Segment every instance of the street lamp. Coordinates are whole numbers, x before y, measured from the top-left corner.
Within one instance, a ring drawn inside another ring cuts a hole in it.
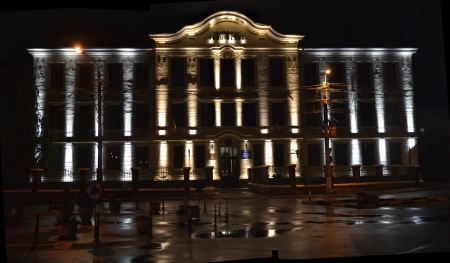
[[[98,161],[97,176],[97,180],[98,182],[102,182],[102,174],[103,176],[102,169],[102,147],[103,149],[102,140],[102,128],[101,124],[102,120],[101,103],[101,75],[99,67],[97,63],[92,57],[85,53],[81,48],[77,47],[76,49],[75,47],[75,52],[85,55],[91,59],[97,67],[97,97],[98,103],[97,107],[98,111]]]
[[[329,101],[330,101],[328,97],[328,88],[329,84],[326,79],[327,75],[331,72],[328,68],[325,72],[324,76],[325,78],[323,83],[322,84],[323,91],[322,94],[322,101],[324,109],[324,124],[325,140],[325,144],[326,166],[325,174],[326,180],[326,189],[327,193],[331,193],[333,185],[332,180],[332,174],[330,162],[330,156],[329,139],[330,135],[329,132],[328,107]]]

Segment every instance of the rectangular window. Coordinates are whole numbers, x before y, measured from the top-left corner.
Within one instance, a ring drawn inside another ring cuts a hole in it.
[[[109,170],[121,170],[121,162],[122,164],[121,155],[121,147],[107,147],[107,151],[106,155],[107,159],[106,169]]]
[[[396,102],[388,102],[387,104],[386,102],[387,126],[398,126],[400,125],[399,114],[398,103]]]
[[[93,106],[90,104],[80,104],[82,105],[78,105],[78,115],[77,117],[78,129],[83,130],[92,130],[93,128]]]
[[[243,126],[248,126],[252,127],[256,126],[256,103],[242,103],[242,114]]]
[[[108,63],[107,66],[107,90],[116,90],[121,89],[122,85],[122,64],[116,63]]]
[[[77,150],[77,156],[78,168],[91,168],[91,164],[92,152],[90,147],[78,147]]]
[[[183,168],[184,164],[184,146],[183,146],[178,145],[174,146],[174,168]]]
[[[319,126],[319,113],[321,112],[321,108],[319,103],[315,102],[310,102],[305,104],[306,108],[306,126],[315,127]]]
[[[242,87],[254,87],[255,85],[255,60],[253,59],[242,59],[241,62],[241,67],[242,83]]]
[[[221,87],[235,87],[235,60],[233,59],[221,59],[220,62],[220,77]]]
[[[284,126],[285,124],[285,116],[284,103],[282,102],[273,102],[275,103],[271,103],[272,111],[272,126]]]
[[[336,126],[346,126],[346,108],[344,103],[333,103],[332,105],[331,112],[332,120]]]
[[[172,125],[174,122],[176,126],[179,127],[185,127],[185,120],[186,116],[185,109],[186,107],[184,103],[173,103],[172,106]]]
[[[320,145],[318,144],[309,144],[308,147],[308,166],[320,166]]]
[[[149,148],[147,147],[136,147],[135,150],[135,157],[136,155],[135,162],[135,167],[139,167],[142,169],[148,169],[149,167]]]
[[[77,88],[90,88],[94,87],[93,78],[93,64],[91,63],[81,63],[77,64],[78,73],[78,77]]]
[[[335,144],[334,147],[335,159],[336,159],[334,163],[335,163],[336,166],[347,166],[348,164],[348,156],[347,149],[348,151],[347,144]]]
[[[136,89],[149,89],[150,85],[149,80],[150,82],[150,76],[149,72],[150,72],[148,64],[135,64],[135,74],[136,80],[135,85],[136,83]]]
[[[358,87],[365,88],[371,87],[371,63],[370,63],[364,62],[366,63],[357,63],[357,83]]]
[[[226,126],[235,126],[236,124],[236,108],[235,103],[222,103],[221,106],[221,125],[225,127]]]
[[[147,104],[135,104],[135,128],[138,129],[148,129],[149,127],[149,105]]]
[[[305,86],[309,86],[316,85],[320,83],[318,77],[318,68],[316,63],[312,64],[305,64],[304,67],[304,84]]]
[[[185,77],[186,73],[185,64],[185,59],[183,58],[171,58],[170,61],[171,87],[185,87]]]
[[[64,75],[65,77],[64,70],[64,64],[62,63],[56,63],[52,64],[48,64],[50,65],[50,87],[52,90],[57,89],[64,89]]]
[[[360,126],[363,127],[368,127],[373,126],[373,118],[372,107],[372,103],[366,103],[360,102],[359,105],[359,116]]]
[[[214,103],[201,103],[200,109],[201,111],[201,126],[204,127],[214,127],[215,125],[215,108]]]
[[[55,128],[60,131],[64,131],[65,119],[65,107],[62,105],[51,105],[49,108],[49,119],[50,127]]]
[[[394,88],[398,86],[397,81],[397,64],[395,63],[384,63],[384,82],[385,88]]]
[[[343,84],[346,83],[345,78],[345,64],[340,62],[333,62],[329,64],[330,73],[327,76],[327,82],[329,82],[331,87],[335,85],[332,84],[341,84],[341,86],[337,85],[336,88],[342,88],[342,83]]]
[[[401,147],[401,143],[390,143],[389,146],[390,159],[390,163],[391,165],[396,164],[402,165],[402,158]]]
[[[212,59],[199,59],[200,77],[200,86],[203,87],[214,87],[214,60]]]
[[[363,143],[362,146],[362,159],[363,165],[373,165],[375,164],[374,145],[373,143]]]
[[[121,118],[122,114],[121,105],[117,104],[119,105],[107,105],[107,109],[106,124],[107,129],[120,129],[122,128],[121,123]]]
[[[284,167],[284,145],[282,144],[274,144],[274,166],[280,167]]]
[[[263,150],[263,145],[261,144],[254,144],[253,147],[254,152],[253,161],[253,167],[255,167],[259,166],[264,165]]]
[[[284,77],[283,71],[284,73],[283,64],[283,58],[271,58],[270,61],[270,83],[272,87],[280,87],[284,86],[283,75]]]
[[[195,145],[195,168],[205,168],[205,146],[203,145]]]

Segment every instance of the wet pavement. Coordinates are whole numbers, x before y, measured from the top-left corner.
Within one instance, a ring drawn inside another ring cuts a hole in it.
[[[430,252],[450,252],[450,200],[450,183],[428,183],[424,187],[375,191],[380,196],[380,200],[433,200],[406,203],[398,202],[389,206],[357,208],[334,205],[338,203],[356,204],[355,193],[343,193],[290,196],[266,196],[247,189],[216,189],[214,196],[206,200],[193,197],[186,201],[189,205],[200,205],[200,217],[192,220],[192,224],[179,225],[175,211],[184,200],[164,200],[164,210],[153,216],[152,232],[137,232],[134,217],[148,214],[149,201],[140,201],[136,209],[136,202],[123,202],[120,213],[110,213],[107,203],[100,203],[97,208],[100,218],[98,241],[95,237],[94,219],[90,224],[77,225],[77,233],[74,237],[64,238],[60,237],[54,216],[47,206],[25,207],[25,216],[14,217],[9,213],[4,213],[6,253],[7,262],[211,262],[215,262],[272,257],[273,251],[278,251],[279,259],[306,259],[423,253]],[[73,216],[79,220],[77,205]],[[36,218],[40,223],[36,236]],[[38,245],[33,245],[37,237]]]

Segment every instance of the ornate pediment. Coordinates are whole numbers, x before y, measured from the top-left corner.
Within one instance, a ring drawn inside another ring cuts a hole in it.
[[[268,39],[273,42],[279,44],[291,44],[296,46],[298,41],[303,39],[304,35],[287,35],[279,33],[270,26],[257,23],[253,21],[246,16],[238,12],[230,11],[222,11],[211,15],[205,19],[195,24],[184,27],[176,33],[154,34],[148,35],[155,41],[157,45],[163,45],[168,46],[185,41],[184,46],[197,46],[208,45],[212,46],[223,45],[256,45],[257,40],[263,40]]]

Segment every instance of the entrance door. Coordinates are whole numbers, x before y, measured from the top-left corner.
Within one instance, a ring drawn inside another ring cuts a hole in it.
[[[220,147],[220,174],[222,186],[224,188],[239,188],[239,175],[240,177],[239,164],[238,151],[237,147],[232,146]]]

